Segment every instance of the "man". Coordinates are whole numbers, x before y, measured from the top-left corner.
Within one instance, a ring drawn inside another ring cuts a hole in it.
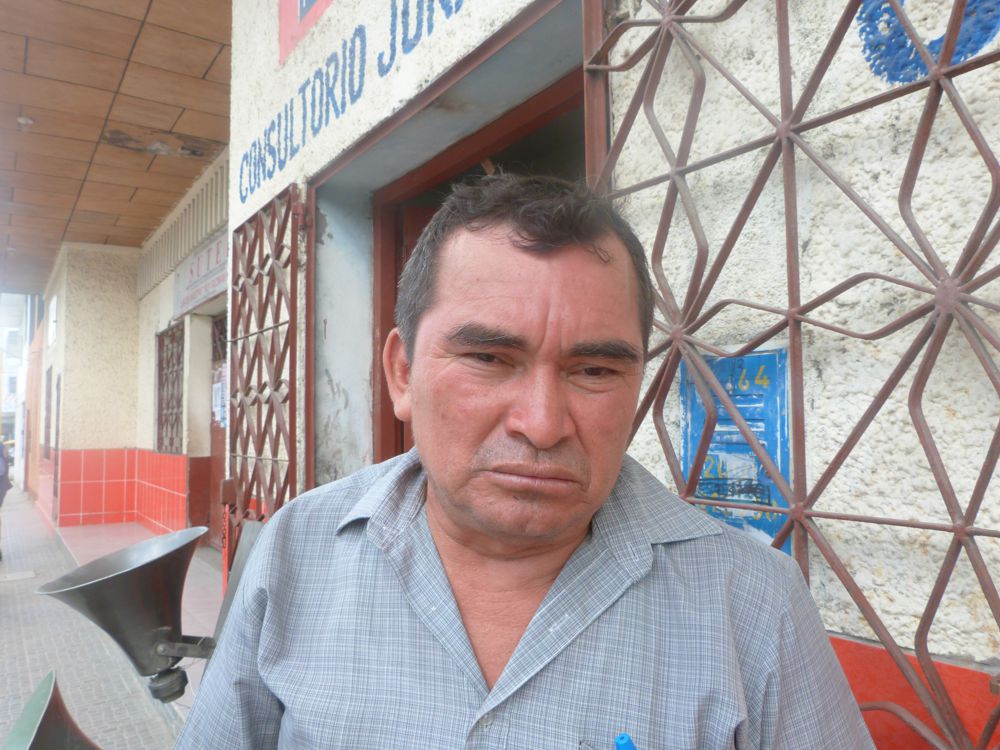
[[[803,581],[790,559],[726,529],[680,500],[625,454],[639,393],[652,318],[653,294],[641,244],[613,208],[584,189],[554,180],[499,175],[456,188],[426,229],[401,278],[396,321],[382,360],[397,417],[412,425],[416,450],[298,498],[271,519],[259,540],[178,748],[612,748],[619,733],[629,733],[638,750],[697,748],[868,748],[871,743]]]

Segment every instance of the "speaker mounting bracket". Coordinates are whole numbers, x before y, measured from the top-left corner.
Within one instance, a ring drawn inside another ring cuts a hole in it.
[[[155,649],[157,655],[170,657],[207,659],[211,657],[216,644],[212,637],[204,636],[192,636],[182,635],[179,642],[169,641],[160,641],[156,644]]]

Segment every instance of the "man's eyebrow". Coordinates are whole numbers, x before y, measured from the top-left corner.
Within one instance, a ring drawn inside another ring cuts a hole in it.
[[[466,347],[497,347],[522,350],[527,349],[527,343],[524,338],[499,329],[476,323],[467,323],[458,326],[451,330],[446,337],[448,341],[456,345]]]
[[[570,356],[585,358],[589,357],[625,361],[638,364],[642,358],[638,350],[626,341],[617,339],[580,342],[570,349]]]

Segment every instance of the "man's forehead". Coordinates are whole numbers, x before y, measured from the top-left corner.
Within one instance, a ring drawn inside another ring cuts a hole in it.
[[[609,232],[594,240],[580,243],[569,242],[552,245],[521,233],[512,225],[505,223],[497,223],[476,227],[461,227],[454,230],[442,244],[439,253],[437,273],[450,271],[459,263],[473,263],[490,261],[516,268],[522,266],[527,258],[563,264],[580,255],[589,256],[605,265],[611,266],[626,265],[634,273],[627,259],[628,253],[622,241],[613,233]]]

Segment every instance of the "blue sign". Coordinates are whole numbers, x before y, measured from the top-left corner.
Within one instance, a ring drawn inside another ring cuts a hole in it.
[[[298,5],[298,15],[300,20],[304,18],[305,16],[314,5],[317,0],[299,0]]]
[[[857,19],[865,57],[873,73],[891,83],[910,83],[928,75],[927,67],[888,0],[863,0],[857,15]],[[1000,0],[968,0],[965,9],[952,62],[961,62],[975,55],[995,37],[1000,28]],[[926,43],[933,58],[938,61],[943,46],[944,34]],[[904,6],[905,0],[900,0],[900,6]]]
[[[787,516],[767,510],[776,507],[788,508],[786,502],[728,413],[716,396],[717,422],[695,494],[700,498],[751,504],[760,509],[737,509],[707,506],[710,514],[766,543],[771,543]],[[729,395],[739,412],[786,480],[789,476],[790,457],[788,427],[787,352],[783,349],[754,352],[743,357],[725,358],[705,357],[706,362]],[[692,461],[706,424],[706,410],[692,381],[690,371],[683,362],[681,368],[682,426],[682,460],[685,476],[690,476]],[[781,549],[791,554],[790,537]]]

